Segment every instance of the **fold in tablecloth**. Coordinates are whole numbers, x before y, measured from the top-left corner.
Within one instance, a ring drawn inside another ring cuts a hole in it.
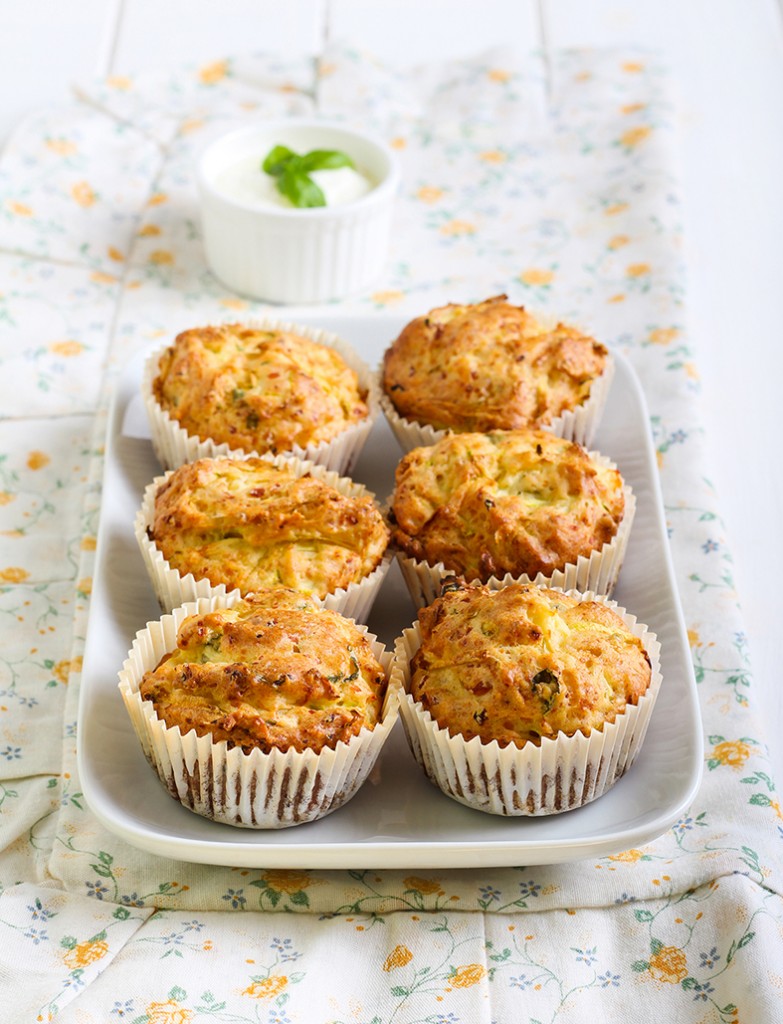
[[[698,377],[685,330],[673,118],[664,73],[653,56],[615,52],[557,52],[546,62],[499,53],[400,74],[347,47],[332,47],[317,66],[256,56],[132,80],[123,77],[81,87],[76,100],[28,119],[15,133],[0,163],[0,410],[0,629],[0,882],[0,978],[15,977],[9,1020],[131,1021],[172,1024],[194,1021],[430,1021],[581,1020],[599,1007],[608,1020],[648,1019],[652,1005],[675,1020],[773,1020],[781,984],[781,864],[783,820],[751,694],[746,650],[724,537],[703,468],[696,405]],[[445,301],[472,301],[505,291],[513,301],[575,320],[629,357],[644,383],[657,450],[678,582],[692,646],[705,731],[705,779],[694,805],[666,835],[643,849],[563,866],[479,870],[336,872],[230,869],[176,863],[139,852],[99,826],[81,795],[75,760],[76,708],[99,506],[105,410],[117,372],[135,351],[195,323],[268,313],[270,308],[229,294],[208,273],[203,260],[191,167],[195,150],[225,128],[263,116],[312,112],[372,125],[398,151],[404,174],[387,277],[376,289],[328,311],[417,314]],[[236,914],[248,910],[297,912],[301,917]]]

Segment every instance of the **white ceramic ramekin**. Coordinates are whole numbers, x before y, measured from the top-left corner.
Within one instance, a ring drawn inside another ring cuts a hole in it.
[[[329,121],[291,119],[265,122],[225,134],[203,150],[196,167],[206,256],[212,272],[231,289],[254,298],[280,303],[311,303],[338,299],[357,292],[380,276],[387,258],[393,203],[400,175],[392,151],[371,136]],[[284,145],[301,154],[316,149],[337,149],[349,155],[358,169],[375,185],[363,198],[342,205],[302,209],[241,201],[229,197],[216,186],[216,179],[225,168],[244,158],[258,155],[259,166],[274,145]]]

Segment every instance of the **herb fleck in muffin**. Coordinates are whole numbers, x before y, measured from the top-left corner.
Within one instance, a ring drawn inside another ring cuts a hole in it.
[[[523,307],[511,305],[504,294],[472,305],[448,304],[410,322],[384,355],[383,390],[399,416],[431,426],[436,430],[481,431],[543,426],[587,401],[593,384],[606,371],[609,355],[604,345],[574,327],[562,324],[547,328]]]

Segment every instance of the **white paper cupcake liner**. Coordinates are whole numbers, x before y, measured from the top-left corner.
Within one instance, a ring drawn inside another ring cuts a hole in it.
[[[562,438],[576,442],[586,447],[592,444],[604,410],[614,375],[614,360],[609,353],[603,374],[592,383],[588,398],[575,409],[566,411],[547,424],[541,424],[539,428]],[[404,452],[423,446],[430,446],[448,435],[451,431],[437,429],[428,424],[408,419],[400,415],[384,390],[382,382],[383,374],[382,368],[377,375],[377,385],[380,405],[400,446]]]
[[[348,427],[333,439],[305,447],[295,446],[287,454],[316,463],[341,475],[349,474],[356,462],[380,411],[377,377],[351,347],[333,332],[273,319],[252,319],[244,322],[251,328],[261,330],[275,330],[295,332],[317,343],[333,348],[357,375],[360,388],[367,393],[368,416],[363,420]],[[162,354],[169,347],[168,343],[151,353],[145,362],[142,380],[142,393],[150,425],[153,448],[158,459],[164,469],[174,469],[185,463],[204,457],[229,456],[259,453],[232,448],[226,443],[221,443],[191,435],[158,404],[152,388]]]
[[[651,683],[645,695],[600,730],[541,739],[540,745],[530,742],[522,746],[500,747],[496,740],[485,744],[476,736],[468,742],[436,724],[429,713],[410,694],[410,661],[422,642],[418,622],[400,636],[395,645],[395,669],[400,671],[405,692],[401,699],[401,716],[411,750],[430,780],[448,796],[469,807],[488,813],[506,816],[533,816],[554,814],[578,808],[600,797],[631,767],[642,745],[661,683],[660,646],[655,635],[617,604],[592,594],[570,593],[580,600],[601,600],[616,612],[635,636],[641,639],[652,665]]]
[[[226,741],[214,742],[210,736],[198,737],[193,729],[183,736],[179,727],[169,728],[157,717],[152,702],[142,700],[138,688],[145,672],[154,668],[166,653],[176,648],[177,628],[187,616],[233,605],[232,595],[202,600],[182,606],[139,632],[119,674],[119,688],[145,755],[171,796],[196,813],[217,822],[256,829],[280,829],[320,818],[339,808],[353,796],[367,778],[398,717],[400,689],[390,678],[392,654],[361,626],[389,680],[380,722],[372,730],[365,728],[351,740],[320,752],[274,751],[268,754],[256,749],[247,754],[237,747],[229,749]]]
[[[175,471],[171,470],[152,481],[144,491],[142,502],[134,521],[134,532],[143,560],[162,610],[168,613],[183,603],[206,597],[224,596],[229,592],[224,584],[213,584],[206,578],[196,579],[191,572],[184,576],[168,562],[146,532],[154,523],[155,497],[159,488]],[[387,552],[376,568],[362,579],[344,588],[338,588],[319,600],[322,606],[362,623],[366,621],[391,563],[392,556]],[[286,455],[272,456],[267,454],[260,456],[234,454],[234,458],[242,459],[259,457],[278,467],[292,470],[297,477],[311,475],[348,497],[369,497],[374,501],[375,495],[362,485],[314,463]],[[241,596],[236,588],[229,593]]]
[[[492,589],[499,589],[513,583],[528,583],[565,590],[589,591],[602,596],[611,596],[618,579],[627,548],[636,509],[636,498],[630,486],[623,483],[624,505],[623,517],[613,538],[588,556],[579,556],[576,563],[569,563],[561,570],[557,570],[549,576],[539,573],[534,577],[524,574],[517,576],[507,573],[502,577],[492,576],[485,583]],[[395,554],[404,579],[415,605],[422,608],[439,597],[442,583],[446,577],[461,576],[456,570],[449,569],[441,562],[433,564],[412,557],[398,549]],[[593,451],[588,453],[593,461],[610,469],[618,468],[613,462],[599,453]],[[391,508],[394,498],[389,498],[383,507]]]

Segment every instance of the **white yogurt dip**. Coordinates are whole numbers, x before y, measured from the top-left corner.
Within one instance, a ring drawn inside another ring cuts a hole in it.
[[[296,208],[292,202],[277,189],[276,179],[262,170],[263,155],[246,157],[222,169],[214,176],[214,187],[226,197],[251,206],[267,207],[272,206]],[[358,170],[348,167],[311,171],[309,176],[323,192],[327,207],[339,206],[354,202],[370,192],[374,186],[370,178]]]

